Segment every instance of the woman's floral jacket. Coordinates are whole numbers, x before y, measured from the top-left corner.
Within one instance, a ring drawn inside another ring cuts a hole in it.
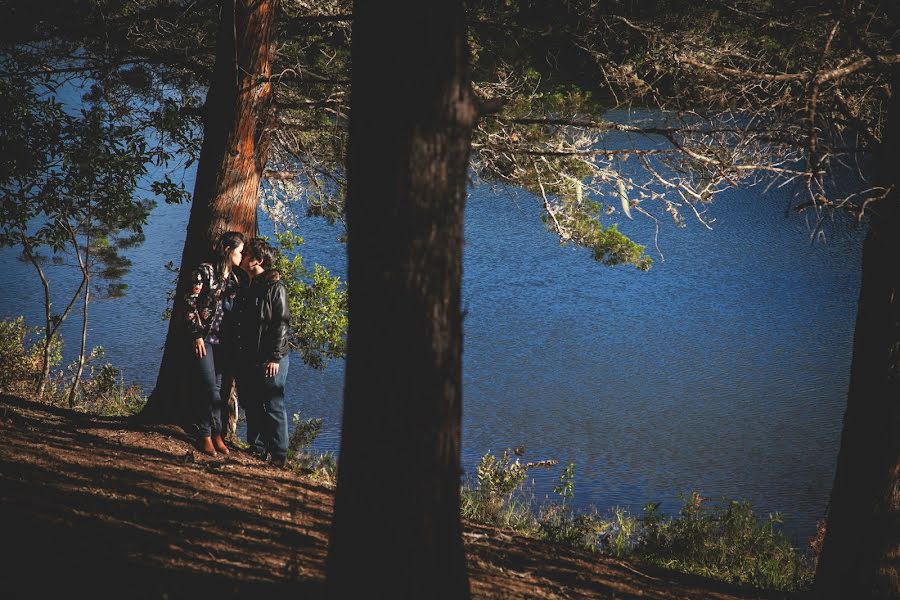
[[[216,275],[214,266],[209,263],[202,263],[191,273],[191,290],[184,296],[185,314],[188,330],[193,338],[205,338],[214,343],[219,343],[220,328],[226,306],[230,304],[240,284],[236,274],[233,270],[224,281],[219,281]]]

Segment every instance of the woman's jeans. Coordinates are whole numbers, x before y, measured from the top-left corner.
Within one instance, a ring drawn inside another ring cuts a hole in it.
[[[286,354],[280,361],[278,373],[273,377],[265,377],[264,365],[248,365],[240,367],[237,371],[237,385],[240,403],[244,407],[247,424],[247,441],[251,452],[260,456],[270,453],[274,463],[283,463],[287,456],[288,446],[288,429],[284,398],[284,390],[289,368],[289,358]]]
[[[229,369],[229,353],[223,344],[212,343],[208,340],[204,340],[206,351],[205,357],[199,359],[193,355],[195,375],[195,405],[196,411],[195,422],[201,438],[223,433],[223,422],[227,421],[226,408],[226,402],[221,395],[221,386],[224,373]]]

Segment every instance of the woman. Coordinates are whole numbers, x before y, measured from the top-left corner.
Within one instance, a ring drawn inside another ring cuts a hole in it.
[[[286,290],[278,272],[272,268],[276,252],[265,240],[254,239],[249,242],[242,266],[251,279],[249,285],[241,290],[239,302],[240,308],[236,312],[235,340],[239,363],[235,371],[239,397],[247,418],[247,439],[251,453],[261,458],[271,455],[272,463],[283,467],[287,457],[288,441],[287,419],[284,402],[284,389],[289,366],[288,336],[290,321],[290,312]]]
[[[198,446],[204,453],[214,456],[219,452],[229,455],[229,450],[222,437],[226,406],[221,395],[222,376],[229,368],[228,353],[222,341],[222,325],[225,312],[229,310],[239,283],[235,270],[241,263],[244,244],[243,234],[236,232],[225,232],[216,245],[213,262],[200,264],[192,273],[191,290],[184,298],[187,326],[192,338],[193,358],[192,368],[194,376],[196,406],[195,421],[198,432]]]

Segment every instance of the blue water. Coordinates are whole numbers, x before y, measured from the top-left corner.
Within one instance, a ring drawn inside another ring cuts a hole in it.
[[[862,230],[845,224],[832,227],[825,242],[812,243],[803,216],[785,217],[786,192],[732,191],[722,195],[708,213],[716,219],[712,232],[687,217],[687,227],[662,226],[659,242],[665,261],[655,254],[652,223],[619,219],[620,228],[647,245],[657,262],[648,273],[597,265],[586,251],[560,245],[540,221],[538,199],[523,191],[479,185],[471,189],[467,211],[463,301],[465,311],[463,466],[470,475],[482,454],[524,444],[528,461],[549,458],[575,463],[576,506],[594,505],[602,512],[619,505],[638,511],[646,501],[662,501],[664,510],[677,510],[679,494],[697,490],[706,496],[746,499],[762,513],[783,512],[789,533],[801,542],[813,533],[816,520],[824,515],[832,478],[849,375],[852,335],[858,291]],[[162,265],[180,259],[189,206],[158,206],[146,229],[147,241],[129,254],[135,263],[126,280],[130,287],[126,298],[92,303],[88,342],[105,346],[108,358],[148,392],[154,384],[167,325],[161,318],[171,277]],[[344,362],[335,360],[323,372],[304,368],[296,357],[289,376],[288,411],[325,419],[318,449],[338,449]],[[31,324],[41,324],[41,287],[29,266],[16,260],[14,251],[0,251],[8,266],[0,274],[0,316],[24,314]],[[307,240],[304,256],[340,274],[345,273],[345,248],[336,240],[342,231],[319,220],[303,220],[299,231]],[[550,494],[560,468],[532,472],[537,500]],[[70,288],[77,275],[71,267],[49,267],[58,290]],[[75,355],[79,325],[75,315],[65,329],[68,359]]]

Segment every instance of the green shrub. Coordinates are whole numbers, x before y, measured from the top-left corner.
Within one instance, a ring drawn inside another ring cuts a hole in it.
[[[18,393],[31,394],[43,368],[43,328],[31,327],[25,323],[24,317],[20,316],[14,318],[6,318],[0,321],[0,364],[4,365],[0,371],[0,391],[7,393]],[[61,341],[57,336],[51,345],[50,354],[51,368],[57,365],[61,359]]]
[[[308,448],[321,432],[322,419],[302,419],[299,413],[295,413],[292,419],[293,430],[289,440],[286,468],[298,473],[308,476],[314,480],[332,487],[337,483],[337,462],[332,452],[317,453]]]
[[[601,537],[599,551],[621,558],[633,555],[637,539],[637,534],[641,525],[638,519],[634,518],[629,512],[620,507],[614,507],[612,520],[603,522],[603,530]]]
[[[620,509],[616,509],[614,521],[602,520],[593,507],[588,513],[577,513],[570,504],[574,498],[574,463],[569,463],[560,476],[554,491],[561,499],[561,503],[551,503],[542,507],[537,516],[538,527],[537,536],[547,540],[572,547],[609,553],[619,556],[626,556],[631,545],[636,522]]]
[[[556,461],[551,460],[523,463],[517,458],[513,459],[508,448],[499,458],[488,452],[481,458],[477,467],[475,481],[464,485],[461,491],[461,511],[464,518],[505,528],[509,528],[531,535],[536,531],[538,526],[532,510],[533,503],[523,486],[526,480],[528,470],[539,467],[547,467],[555,465]],[[518,449],[514,454],[522,453]]]
[[[278,249],[274,268],[280,272],[287,293],[291,316],[289,341],[292,348],[296,349],[305,364],[317,369],[323,368],[327,360],[344,357],[346,350],[346,334],[348,325],[347,306],[348,298],[345,284],[320,265],[314,265],[312,270],[308,269],[300,255],[295,252],[303,242],[302,238],[288,231],[276,234]]]
[[[501,500],[496,497],[484,493],[476,487],[469,485],[464,485],[461,490],[461,515],[465,518],[481,523],[514,530],[529,536],[536,528],[535,520],[531,508],[531,502],[522,495],[511,495]]]
[[[0,364],[5,365],[0,371],[0,391],[32,397],[43,366],[43,328],[26,326],[23,316],[0,320]],[[76,400],[76,409],[105,416],[127,416],[137,413],[146,401],[139,386],[126,385],[119,369],[108,363],[97,364],[105,355],[103,348],[98,346],[91,351]],[[75,363],[60,371],[51,371],[42,400],[51,404],[65,404],[66,379],[74,373]],[[50,347],[50,365],[52,370],[61,361],[62,339],[56,335]]]
[[[593,511],[586,513],[577,513],[567,504],[555,504],[551,503],[543,507],[540,511],[537,518],[538,526],[537,537],[556,543],[576,548],[598,551],[603,549],[604,536],[609,525]]]
[[[103,416],[131,416],[138,413],[147,401],[140,387],[133,384],[126,384],[120,370],[108,362],[99,362],[106,357],[102,346],[95,346],[86,359],[85,371],[76,396],[75,408],[82,411]],[[68,367],[68,372],[73,373],[77,367],[75,362]],[[56,401],[63,401],[60,397]]]
[[[659,504],[647,504],[640,520],[640,529],[636,552],[641,558],[672,569],[759,587],[782,590],[795,590],[806,586],[810,581],[812,570],[808,560],[796,549],[778,529],[781,519],[777,514],[761,519],[756,516],[747,502],[724,500],[712,503],[695,492],[685,499],[683,506],[676,517],[669,518],[659,513]]]
[[[574,464],[570,463],[563,471],[554,490],[561,500],[546,503],[536,511],[523,489],[528,469],[538,466],[552,466],[556,461],[523,464],[507,450],[498,458],[490,453],[485,454],[478,464],[475,482],[464,485],[461,491],[461,514],[465,518],[490,525],[513,529],[524,535],[568,546],[647,561],[674,570],[762,588],[790,591],[806,588],[812,582],[812,561],[791,545],[779,528],[782,519],[776,514],[760,520],[747,503],[728,500],[712,503],[695,492],[686,498],[677,516],[669,517],[660,512],[658,503],[647,504],[641,517],[635,517],[622,508],[615,508],[611,518],[601,518],[594,509],[580,514],[571,506],[574,495]]]
[[[518,459],[512,460],[507,449],[499,459],[490,453],[485,454],[480,460],[476,470],[476,485],[464,487],[462,493],[462,515],[467,518],[484,523],[517,529],[527,528],[526,522],[530,520],[530,507],[520,499],[512,497],[526,479],[526,471],[522,466]]]
[[[25,325],[24,319],[22,316],[12,319],[7,318],[0,322],[0,360],[3,367],[0,371],[0,390],[5,392],[14,389],[17,385],[30,379],[34,371],[33,361],[29,358],[28,345],[28,338],[35,331]]]

